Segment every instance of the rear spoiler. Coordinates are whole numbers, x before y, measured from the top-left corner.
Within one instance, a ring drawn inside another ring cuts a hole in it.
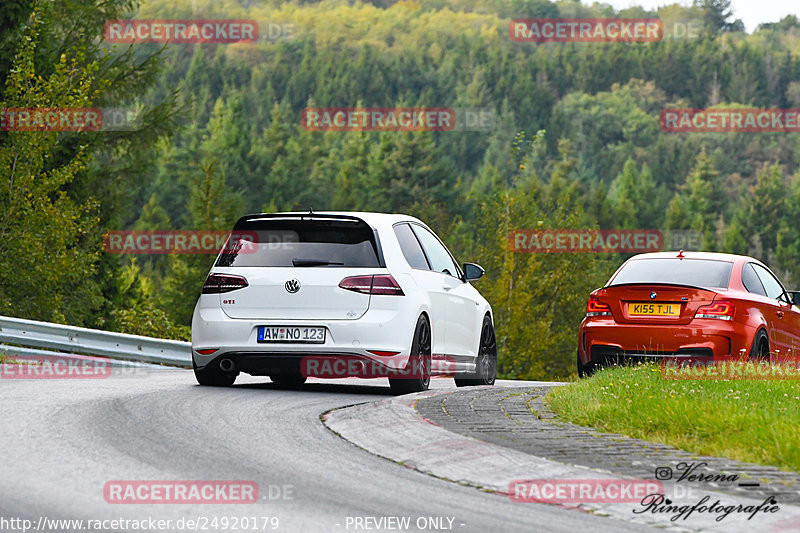
[[[237,227],[240,223],[260,220],[333,220],[347,222],[362,223],[366,224],[366,222],[360,218],[350,215],[316,213],[310,211],[307,213],[266,213],[245,215],[238,220],[235,225]]]
[[[728,290],[728,287],[704,287],[687,284],[664,282],[633,282],[629,283],[609,284],[602,288],[624,287],[639,286],[645,287],[662,286],[684,287],[715,292],[721,290]]]

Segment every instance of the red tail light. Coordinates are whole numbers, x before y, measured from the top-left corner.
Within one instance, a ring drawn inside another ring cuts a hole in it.
[[[388,357],[397,355],[401,352],[393,351],[369,350],[366,350],[369,352],[375,355]]]
[[[587,304],[586,313],[586,317],[601,316],[611,316],[611,311],[610,307],[606,304],[601,303],[596,297],[590,297]]]
[[[213,294],[226,293],[249,286],[248,285],[247,279],[241,276],[221,274],[210,274],[205,281],[202,291],[203,294]]]
[[[219,349],[198,349],[196,350],[195,350],[198,354],[205,355],[209,355],[217,351]]]
[[[708,305],[702,306],[697,309],[695,316],[695,318],[706,318],[726,320],[732,320],[735,309],[733,302],[723,301],[718,301]]]
[[[386,295],[397,295],[404,296],[404,293],[394,278],[390,275],[366,275],[364,276],[353,276],[345,278],[340,282],[338,286],[343,289],[365,294]]]
[[[394,278],[390,275],[373,275],[371,294],[394,295],[399,295],[403,297],[404,293]]]

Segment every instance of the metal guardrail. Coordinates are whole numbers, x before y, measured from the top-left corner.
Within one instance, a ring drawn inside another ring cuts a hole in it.
[[[65,325],[0,316],[0,342],[26,347],[43,348],[50,350],[87,355],[100,356],[115,359],[172,365],[185,367],[191,365],[191,342],[178,341],[104,331]],[[8,347],[10,352],[14,347]]]

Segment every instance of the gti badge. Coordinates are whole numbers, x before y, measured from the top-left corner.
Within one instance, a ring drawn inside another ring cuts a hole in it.
[[[290,279],[292,280],[288,280],[285,284],[285,288],[287,292],[292,293],[296,293],[299,291],[300,287],[300,282],[296,279]]]
[[[655,299],[657,297],[657,293],[655,292],[651,292],[650,295],[650,299]],[[288,291],[288,288],[287,289]]]

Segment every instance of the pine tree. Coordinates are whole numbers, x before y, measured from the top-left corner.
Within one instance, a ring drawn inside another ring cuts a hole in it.
[[[364,210],[369,209],[368,182],[368,174],[369,156],[371,136],[367,132],[359,131],[347,133],[341,151],[341,159],[335,179],[335,190],[333,198],[333,209]]]
[[[643,165],[641,172],[637,171],[634,159],[628,159],[622,171],[612,183],[611,190],[615,221],[620,228],[630,228],[654,229],[658,227],[659,206],[660,200],[652,175],[647,165]]]
[[[740,211],[737,211],[730,224],[726,229],[722,248],[724,252],[736,254],[747,255],[749,252],[748,242],[746,234],[745,226],[742,221],[742,215]]]
[[[685,183],[680,187],[668,206],[665,225],[669,229],[689,229],[701,232],[704,240],[704,247],[708,250],[716,250],[718,246],[716,231],[716,225],[719,215],[724,212],[725,196],[719,173],[715,170],[704,149],[696,158],[694,167],[688,176]]]
[[[769,167],[764,166],[758,174],[756,184],[752,189],[747,212],[747,228],[750,233],[758,235],[765,250],[770,251],[775,250],[777,243],[777,237],[783,221],[787,222],[790,226],[796,226],[796,219],[792,219],[788,216],[787,189],[783,176],[782,167],[776,163]]]

